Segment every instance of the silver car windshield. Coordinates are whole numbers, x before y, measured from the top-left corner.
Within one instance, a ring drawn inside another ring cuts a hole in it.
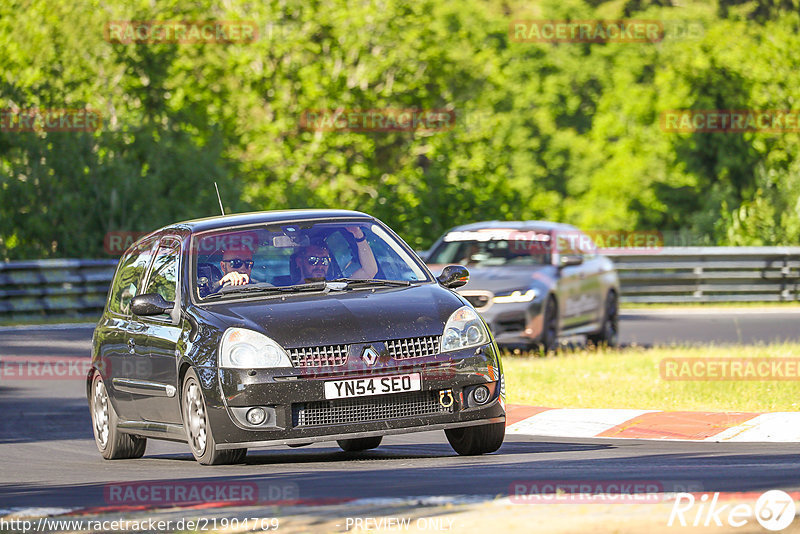
[[[208,232],[194,236],[192,246],[197,258],[194,268],[194,294],[203,299],[226,295],[233,297],[261,292],[286,294],[295,291],[309,291],[325,289],[327,281],[338,281],[337,288],[362,288],[371,285],[404,285],[429,280],[426,271],[398,240],[379,225],[371,222],[325,222],[321,223],[273,224],[257,227],[239,228]]]
[[[551,260],[548,244],[541,241],[521,239],[491,239],[487,240],[454,240],[441,242],[428,258],[428,264],[458,264],[475,267],[482,267],[516,265],[549,265]]]

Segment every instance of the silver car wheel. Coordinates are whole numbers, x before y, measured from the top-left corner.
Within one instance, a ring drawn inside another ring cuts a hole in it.
[[[189,437],[192,447],[198,454],[202,455],[206,448],[207,436],[206,428],[207,422],[205,410],[201,391],[197,383],[192,379],[188,385],[185,399],[187,422]]]
[[[108,407],[109,399],[106,389],[102,380],[98,377],[94,383],[93,410],[93,416],[97,439],[101,449],[105,449],[108,443],[109,431],[109,411]]]

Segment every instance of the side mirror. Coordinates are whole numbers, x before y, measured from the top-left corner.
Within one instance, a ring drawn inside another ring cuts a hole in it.
[[[447,265],[442,271],[437,280],[444,287],[452,289],[465,285],[469,279],[469,272],[464,266],[456,265]]]
[[[134,314],[140,316],[152,316],[170,312],[173,308],[175,303],[167,301],[159,294],[149,293],[134,297],[131,302],[131,309]]]
[[[583,259],[582,255],[572,255],[568,254],[566,255],[561,255],[559,262],[559,267],[575,266],[583,263]]]

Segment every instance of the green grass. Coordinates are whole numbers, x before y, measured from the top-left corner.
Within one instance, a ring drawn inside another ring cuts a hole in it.
[[[763,302],[715,302],[705,303],[697,302],[675,303],[631,303],[621,302],[619,306],[623,309],[648,309],[671,308],[702,309],[703,308],[767,308],[771,307],[780,308],[796,308],[800,307],[800,302],[796,301],[779,302],[777,301],[767,301]]]
[[[800,357],[800,343],[785,343],[753,346],[728,346],[676,347],[647,349],[641,348],[582,350],[543,357],[506,355],[503,359],[506,381],[507,401],[512,404],[520,404],[558,408],[619,408],[704,411],[800,411],[800,380],[768,381],[737,380],[733,381],[711,381],[665,380],[660,376],[659,363],[663,358],[731,357],[736,358],[759,357],[779,358]]]

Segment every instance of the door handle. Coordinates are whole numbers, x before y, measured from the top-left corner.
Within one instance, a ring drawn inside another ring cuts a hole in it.
[[[127,343],[129,350],[130,355],[135,353],[135,341],[133,338],[129,338],[129,339]]]

